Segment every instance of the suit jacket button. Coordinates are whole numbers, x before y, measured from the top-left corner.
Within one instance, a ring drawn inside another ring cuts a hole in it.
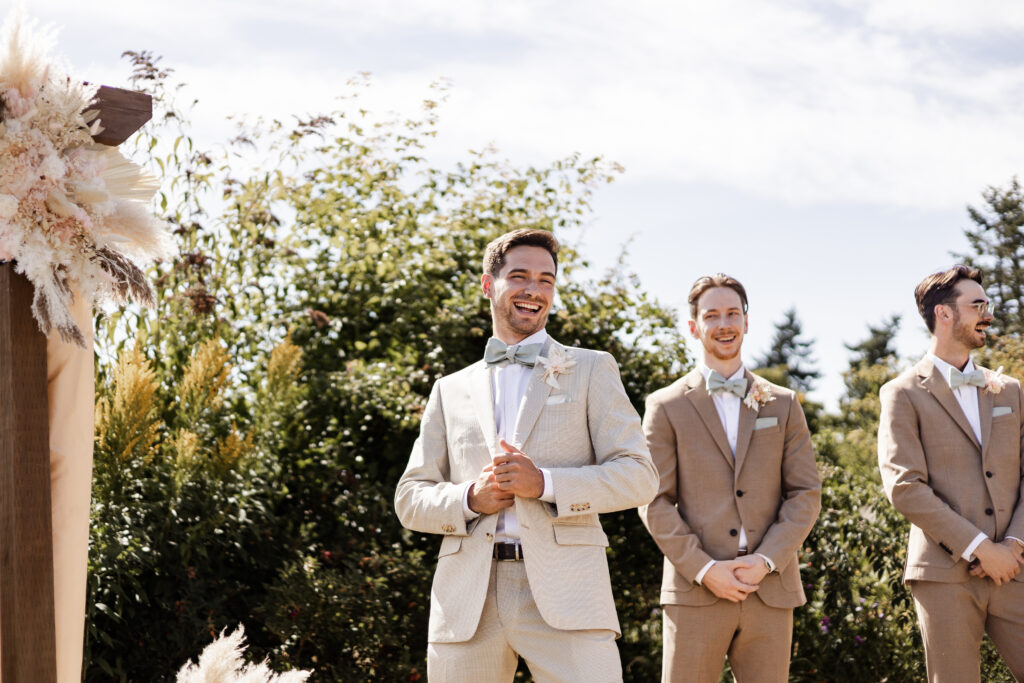
[[[994,512],[992,508],[986,508],[985,513],[986,515],[991,516],[995,513]]]
[[[734,537],[738,535],[738,531],[735,529],[730,529],[729,532],[730,536],[732,536]]]
[[[993,477],[993,473],[990,471],[986,471],[985,474],[986,477],[991,478]]]
[[[745,492],[741,490],[737,490],[736,493],[737,497],[743,497],[744,493]]]

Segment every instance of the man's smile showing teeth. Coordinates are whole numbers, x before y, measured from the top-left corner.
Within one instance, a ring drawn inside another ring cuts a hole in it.
[[[515,301],[514,305],[517,309],[529,312],[535,313],[540,311],[541,305],[529,302],[519,301]]]

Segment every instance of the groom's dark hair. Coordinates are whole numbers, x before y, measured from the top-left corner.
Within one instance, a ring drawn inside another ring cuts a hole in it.
[[[915,289],[915,298],[919,312],[925,322],[929,332],[934,333],[935,323],[935,312],[933,308],[937,305],[950,303],[954,300],[956,287],[960,280],[968,279],[983,285],[982,273],[979,269],[961,265],[955,265],[949,269],[931,274],[919,283]]]
[[[748,311],[748,302],[745,289],[739,281],[723,273],[717,273],[711,276],[704,276],[695,281],[689,293],[688,300],[692,320],[697,320],[699,299],[707,290],[718,287],[730,288],[738,294],[741,301],[743,314]]]
[[[556,269],[558,262],[557,256],[560,246],[554,235],[549,231],[534,229],[519,229],[500,236],[492,241],[486,246],[483,259],[483,271],[496,278],[505,264],[507,252],[516,246],[535,246],[543,248],[548,251],[552,258]]]

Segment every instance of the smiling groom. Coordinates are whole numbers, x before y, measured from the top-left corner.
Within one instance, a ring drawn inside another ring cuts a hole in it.
[[[537,681],[621,681],[621,666],[615,641],[620,632],[612,595],[605,552],[608,542],[597,515],[643,505],[655,495],[658,477],[644,442],[640,421],[622,386],[615,360],[606,352],[564,347],[549,337],[544,328],[555,296],[558,244],[551,232],[519,229],[495,239],[485,250],[481,289],[490,302],[493,333],[482,360],[434,383],[407,467],[396,489],[395,507],[403,525],[418,532],[443,534],[432,588],[428,640],[428,679],[446,682],[512,681],[521,655]]]
[[[691,335],[703,346],[703,363],[678,381],[648,396],[644,425],[648,446],[661,477],[657,498],[639,511],[644,523],[665,556],[661,596],[663,608],[663,682],[717,683],[727,655],[737,682],[785,683],[788,679],[794,608],[806,602],[798,572],[798,550],[813,526],[820,509],[820,482],[805,416],[794,392],[770,383],[744,369],[740,353],[747,326],[747,295],[741,283],[722,273],[697,279],[689,293]]]

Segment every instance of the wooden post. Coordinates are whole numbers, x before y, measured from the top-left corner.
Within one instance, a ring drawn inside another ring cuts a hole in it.
[[[14,263],[0,265],[0,678],[7,683],[53,683],[56,679],[54,604],[54,581],[50,471],[46,341],[31,314],[32,286],[26,278],[14,272]],[[151,99],[148,95],[103,86],[95,98],[103,129],[94,140],[112,146],[122,143],[151,117]]]
[[[46,351],[46,341],[31,314],[32,286],[24,276],[15,273],[13,264],[0,265],[0,372],[0,487],[0,664],[3,681],[54,681],[56,674],[54,619]]]

